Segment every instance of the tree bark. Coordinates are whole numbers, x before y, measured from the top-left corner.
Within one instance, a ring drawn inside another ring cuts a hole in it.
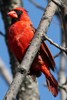
[[[67,100],[67,83],[66,72],[66,68],[67,58],[64,52],[62,52],[60,59],[60,65],[58,77],[59,79],[59,84],[62,86],[58,89],[60,89],[60,99],[63,100]],[[65,40],[63,32],[62,35],[63,33],[62,38],[62,45],[65,46]]]
[[[60,60],[60,64],[59,75],[59,82],[64,89],[61,89],[60,87],[61,100],[67,100],[67,84],[66,71],[67,58],[65,54],[66,53],[62,53]],[[67,0],[62,0],[63,4],[62,2],[63,9],[61,9],[61,12],[62,22],[63,27],[62,30],[63,28],[62,33],[62,38],[61,42],[62,40],[62,45],[66,47],[67,49]]]

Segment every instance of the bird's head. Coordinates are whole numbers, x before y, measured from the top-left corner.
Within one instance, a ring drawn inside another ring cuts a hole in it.
[[[17,21],[24,20],[25,21],[30,20],[29,15],[28,17],[28,12],[25,8],[21,7],[18,7],[14,9],[7,14],[12,18],[13,23]]]

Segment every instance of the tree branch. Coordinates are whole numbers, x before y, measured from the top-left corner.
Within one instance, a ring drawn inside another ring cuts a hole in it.
[[[64,87],[66,90],[66,91],[64,91],[60,89],[61,99],[62,100],[67,100],[67,85],[66,76],[66,69],[67,61],[67,57],[63,54],[65,53],[62,53],[60,63],[59,77],[59,83],[61,84],[65,83]],[[65,8],[61,9],[61,11],[62,23],[63,27],[62,36],[62,45],[64,45],[67,49],[67,0],[62,0],[63,2],[63,7]]]
[[[67,91],[66,86],[62,85],[63,84],[58,84],[58,89],[60,89],[65,90],[63,91],[67,93]],[[48,84],[44,83],[44,87],[47,87],[47,85]],[[66,99],[65,98],[65,100],[66,100]]]
[[[50,23],[52,19],[54,14],[55,14],[55,12],[57,9],[57,5],[56,5],[51,1],[46,9],[46,13],[45,11],[42,17],[41,21],[37,30],[35,34],[34,38],[31,43],[30,47],[29,47],[23,60],[20,66],[19,72],[17,72],[13,81],[6,95],[4,100],[14,100],[15,99],[18,92],[21,84],[24,80],[26,75],[27,75],[27,71],[28,72],[33,61],[40,47],[42,40],[43,35],[44,37],[44,33],[45,35],[47,31]]]
[[[61,50],[60,52],[55,55],[54,54],[54,58],[58,57],[62,52]]]
[[[0,31],[0,35],[4,37],[5,39],[5,35]]]
[[[63,8],[63,4],[62,0],[50,0],[53,2],[60,8]]]
[[[0,71],[2,74],[4,78],[8,84],[9,85],[10,85],[12,81],[12,77],[9,72],[7,68],[5,67],[4,63],[1,59],[0,57]]]
[[[37,8],[44,11],[45,8],[44,8],[39,4],[35,1],[33,0],[29,0],[29,2],[30,2]]]
[[[62,54],[61,54],[61,59],[60,59],[60,67],[58,72],[59,84],[61,84],[60,88],[59,89],[60,90],[61,100],[66,100],[67,99],[66,62],[67,62],[67,58],[66,55],[64,54],[64,52],[62,52]],[[62,33],[62,46],[65,46],[65,38],[64,38],[64,34]],[[65,82],[66,84],[64,84]],[[63,31],[62,31],[63,32]]]
[[[53,45],[59,49],[63,51],[67,54],[67,48],[63,47],[59,45],[49,38],[44,34],[45,39],[47,40]]]

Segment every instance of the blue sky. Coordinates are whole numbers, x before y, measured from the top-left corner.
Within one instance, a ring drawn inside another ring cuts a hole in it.
[[[29,11],[29,15],[33,23],[35,28],[37,28],[41,19],[43,13],[44,12],[38,9],[29,2],[27,1],[29,0],[23,0],[24,4],[24,7]],[[55,98],[54,98],[47,88],[44,87],[44,83],[46,82],[45,77],[43,74],[39,79],[38,77],[38,85],[40,94],[40,98],[42,98],[39,100],[59,100],[60,96],[60,92],[59,95]],[[53,21],[52,21],[48,31],[47,34],[49,37],[59,44],[60,44],[60,31],[61,33],[60,28],[60,24],[56,16],[54,16]],[[11,70],[9,62],[9,57],[6,45],[3,37],[1,35],[0,38],[0,56],[4,62],[9,71],[11,72]],[[5,94],[9,87],[7,83],[5,81],[1,74],[0,75],[0,100],[3,100],[3,98]],[[52,46],[48,41],[47,43],[48,45],[53,55],[54,55],[60,51],[56,48],[57,47]],[[0,13],[0,25],[1,23],[0,28],[0,32],[1,30],[4,34],[5,33],[4,28],[4,26],[1,15]],[[46,7],[47,3],[46,0],[34,0],[37,1],[41,6]],[[60,62],[59,58],[59,57],[55,59],[56,64],[57,68],[58,70],[59,68],[59,60]],[[56,73],[57,72],[53,73],[57,80],[58,78]]]

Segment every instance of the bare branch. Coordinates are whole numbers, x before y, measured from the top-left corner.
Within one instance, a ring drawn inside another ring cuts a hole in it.
[[[62,0],[50,0],[53,2],[59,7],[62,8],[63,7],[62,2]]]
[[[12,81],[12,77],[9,72],[7,68],[5,67],[4,63],[1,59],[0,57],[0,71],[2,74],[4,78],[7,82],[9,85],[10,85]]]
[[[61,51],[55,55],[54,58],[56,58],[63,52]]]
[[[6,95],[4,100],[11,100],[15,99],[21,84],[21,82],[22,84],[24,80],[26,75],[27,75],[28,70],[29,70],[32,63],[40,47],[42,40],[43,35],[46,34],[50,23],[57,9],[57,6],[51,1],[46,9],[46,13],[45,11],[44,13],[41,20],[38,28],[35,34],[34,38],[31,43],[30,47],[29,47],[23,60],[20,66],[19,72],[17,72],[11,85]]]
[[[0,31],[0,35],[4,37],[6,36]]]
[[[66,73],[66,65],[67,59],[64,53],[62,52],[61,58],[60,61],[60,68],[58,72],[59,82],[59,84],[61,84],[60,88],[59,88],[61,96],[61,100],[66,100],[67,98],[67,85],[66,76],[65,71]],[[62,39],[62,45],[65,46],[65,42],[64,35],[62,32],[63,36],[62,37],[63,41]],[[64,84],[65,82],[66,84]]]
[[[67,100],[67,84],[66,73],[67,75],[66,71],[67,61],[67,57],[63,54],[65,53],[62,53],[61,58],[60,64],[59,77],[59,81],[62,85],[63,83],[66,90],[66,92],[60,89],[61,100]],[[62,45],[65,45],[66,49],[67,47],[67,0],[62,0],[63,2],[63,7],[65,8],[61,9],[62,23],[63,27],[62,36]],[[65,84],[64,85],[64,83],[65,83]]]
[[[53,45],[59,49],[63,51],[67,54],[67,48],[63,47],[59,45],[49,38],[44,34],[45,39],[47,40]]]
[[[64,85],[60,85],[59,83],[58,88],[59,89],[61,89],[65,91],[66,92],[67,92],[66,87]],[[47,88],[47,84],[45,83],[42,85]]]
[[[33,0],[29,0],[35,7],[39,8],[39,9],[44,11],[45,8],[44,8],[39,4],[35,1]]]
[[[67,91],[66,86],[60,85],[59,84],[59,89],[65,90],[63,91],[67,93]]]

